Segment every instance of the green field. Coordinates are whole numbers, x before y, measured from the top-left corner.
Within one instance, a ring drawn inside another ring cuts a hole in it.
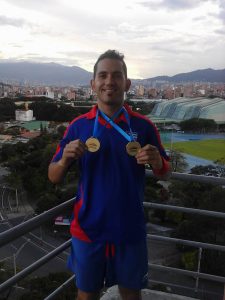
[[[213,139],[209,140],[192,141],[178,142],[174,142],[172,146],[172,148],[179,151],[183,153],[185,153],[202,158],[214,161],[225,157],[225,140],[219,139]],[[171,146],[170,143],[163,143],[163,144],[166,149],[170,149]]]

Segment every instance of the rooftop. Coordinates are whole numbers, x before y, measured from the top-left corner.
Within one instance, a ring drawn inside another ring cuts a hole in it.
[[[158,123],[161,122],[176,122],[193,118],[199,118],[214,119],[216,123],[221,124],[225,124],[225,100],[221,98],[206,98],[202,97],[194,98],[188,98],[183,97],[170,100],[165,100],[158,103],[153,107],[152,113],[148,115],[152,120]]]

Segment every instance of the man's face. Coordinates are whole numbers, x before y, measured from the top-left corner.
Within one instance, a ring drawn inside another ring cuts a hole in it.
[[[130,80],[126,78],[123,68],[122,62],[116,59],[111,59],[105,58],[107,59],[100,60],[98,64],[95,78],[91,82],[91,86],[93,90],[97,95],[99,104],[120,107],[124,100],[124,92],[129,90],[130,85]]]

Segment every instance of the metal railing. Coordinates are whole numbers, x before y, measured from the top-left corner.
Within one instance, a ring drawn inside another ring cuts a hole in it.
[[[0,247],[1,247],[20,237],[38,227],[45,222],[50,220],[62,213],[65,210],[72,207],[75,198],[73,198],[51,209],[1,233],[0,234]],[[0,285],[0,292],[3,292],[14,286],[17,282],[26,277],[31,273],[36,270],[69,247],[71,243],[71,239],[64,243],[35,262],[7,280]],[[147,238],[151,240],[159,241],[191,246],[201,249],[206,249],[217,250],[225,252],[225,246],[221,245],[206,243],[174,238],[152,234],[148,234]],[[144,206],[148,208],[155,208],[165,210],[169,210],[214,217],[225,219],[225,213],[219,212],[175,206],[155,203],[148,203],[144,202]],[[164,271],[171,271],[180,274],[191,276],[197,279],[205,279],[218,282],[225,283],[225,277],[202,273],[198,271],[196,272],[149,263],[149,268],[153,270]],[[209,176],[196,175],[180,173],[172,173],[171,179],[177,179],[181,180],[212,184],[225,186],[225,178],[221,178]],[[54,299],[66,287],[74,280],[74,275],[48,296],[44,300]],[[153,176],[152,172],[146,169],[146,176]]]

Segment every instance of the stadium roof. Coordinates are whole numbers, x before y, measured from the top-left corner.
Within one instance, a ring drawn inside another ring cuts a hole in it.
[[[183,98],[178,98],[171,100],[165,100],[155,105],[152,112],[148,117],[152,120],[159,123],[166,122],[179,122],[185,120],[194,118],[198,118],[213,119],[216,123],[221,124],[225,123],[225,99],[217,98],[210,99],[202,97],[196,98],[187,98],[181,97]]]

